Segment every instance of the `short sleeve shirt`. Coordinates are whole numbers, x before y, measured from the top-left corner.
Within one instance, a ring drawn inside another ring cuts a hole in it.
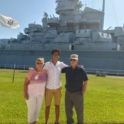
[[[43,96],[45,91],[45,87],[47,79],[47,74],[45,70],[41,71],[43,72],[38,72],[34,69],[32,70],[30,70],[26,77],[27,77],[29,81],[28,88],[28,95],[31,96],[35,96],[42,95]]]
[[[76,67],[75,69],[72,69],[71,65],[70,67],[66,67],[62,69],[62,73],[65,73],[66,75],[66,85],[65,86],[68,91],[72,93],[73,93],[77,92],[82,91],[83,86],[83,82],[88,80],[87,74],[86,73],[84,69],[80,67]]]
[[[43,69],[47,71],[48,77],[46,85],[46,88],[51,89],[57,89],[61,87],[61,80],[60,82],[61,71],[63,68],[69,66],[65,64],[62,62],[58,61],[55,66],[50,60],[49,62],[45,63],[45,65]]]

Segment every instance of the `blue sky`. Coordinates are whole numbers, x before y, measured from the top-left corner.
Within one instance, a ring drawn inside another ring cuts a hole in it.
[[[45,10],[48,14],[52,15],[52,14],[56,15],[55,13],[56,3],[55,5],[55,0],[0,0],[0,14],[7,16],[13,17],[15,19],[20,23],[21,27],[17,29],[11,29],[3,27],[0,27],[0,39],[3,38],[12,38],[10,37],[16,38],[19,33],[19,32],[23,32],[24,28],[28,27],[28,24],[31,23],[36,22],[36,24],[41,24],[41,20]],[[105,17],[104,29],[107,29],[110,25],[113,28],[117,26],[123,26],[124,20],[124,9],[123,4],[124,6],[124,0],[106,0]],[[99,10],[100,9],[102,9],[102,0],[80,0],[85,4],[87,4],[87,6],[92,7]]]

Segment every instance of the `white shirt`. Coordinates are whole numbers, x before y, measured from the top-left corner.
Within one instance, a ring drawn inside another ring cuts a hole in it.
[[[63,68],[69,66],[67,65],[62,62],[58,61],[55,66],[50,60],[49,62],[45,63],[45,65],[43,69],[47,71],[48,75],[47,83],[46,84],[46,88],[51,89],[57,89],[61,87],[61,80],[60,82],[61,71]]]

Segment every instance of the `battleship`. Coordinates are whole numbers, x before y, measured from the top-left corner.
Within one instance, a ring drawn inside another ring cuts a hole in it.
[[[124,26],[120,27],[116,27],[112,30],[110,26],[107,30],[103,29],[104,25],[105,7],[105,0],[103,0],[102,10],[97,10],[86,6],[84,7],[82,2],[78,0],[56,0],[56,5],[55,11],[58,16],[50,15],[44,11],[44,15],[41,24],[37,24],[33,23],[29,24],[27,28],[24,29],[24,33],[20,33],[17,38],[5,39],[0,39],[0,66],[1,68],[6,66],[6,68],[11,68],[15,62],[16,63],[16,67],[21,68],[26,68],[34,66],[34,63],[37,57],[44,57],[46,62],[51,59],[51,49],[57,48],[61,50],[60,60],[69,65],[69,58],[70,54],[79,54],[79,64],[83,64],[87,71],[93,70],[92,72],[103,69],[108,71],[106,72],[112,74],[112,70],[122,70],[124,74],[124,70],[124,31]]]

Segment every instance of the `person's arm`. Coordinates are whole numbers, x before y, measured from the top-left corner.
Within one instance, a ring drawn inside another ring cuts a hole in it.
[[[28,70],[30,71],[34,69],[33,67],[29,67]]]
[[[84,66],[82,65],[78,65],[79,67],[84,69]]]
[[[82,90],[83,96],[85,94],[88,86],[88,78],[87,74],[84,69],[82,69],[83,71],[83,86]]]
[[[88,84],[88,80],[86,81],[84,81],[83,86],[82,92],[83,94],[84,95],[87,89]]]
[[[66,73],[66,71],[67,67],[66,67],[62,69],[61,72],[62,73]]]
[[[28,85],[30,81],[32,76],[33,70],[30,70],[27,75],[24,82],[24,97],[27,101],[28,99]]]
[[[47,79],[48,77],[48,72],[45,70],[43,70],[46,76]]]
[[[66,63],[61,62],[61,69],[66,68],[64,67],[68,67],[68,65],[64,64]]]
[[[29,80],[26,76],[24,83],[24,97],[27,101],[28,99],[28,88]]]
[[[46,62],[43,67],[43,71],[44,70],[48,71],[48,64]]]

